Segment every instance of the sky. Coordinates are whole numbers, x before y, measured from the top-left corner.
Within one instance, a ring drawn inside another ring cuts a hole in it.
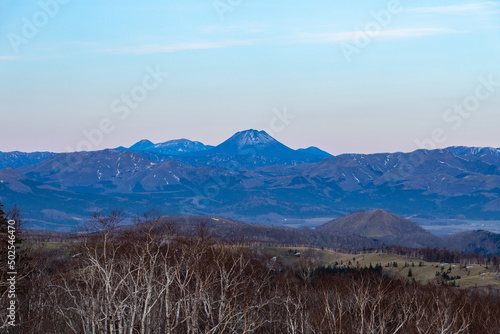
[[[144,138],[156,143],[184,137],[212,145],[218,145],[236,132],[247,129],[264,129],[281,142],[295,149],[316,146],[333,154],[391,152],[462,145],[500,147],[500,1],[425,1],[405,0],[313,1],[283,0],[263,1],[241,0],[151,0],[147,1],[49,0],[32,1],[0,0],[0,151],[41,151],[64,152],[129,146]]]

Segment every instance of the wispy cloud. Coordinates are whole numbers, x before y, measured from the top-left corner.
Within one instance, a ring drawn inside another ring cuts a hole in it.
[[[208,25],[210,26],[204,26],[198,27],[199,31],[206,34],[219,33],[232,33],[236,32],[243,33],[251,33],[249,34],[257,33],[261,33],[267,31],[263,25],[253,25],[231,26]]]
[[[459,5],[443,6],[420,7],[406,10],[407,12],[424,13],[439,13],[443,14],[454,13],[475,11],[484,10],[488,10],[498,6],[500,4],[493,2],[482,2],[480,3],[475,3]]]
[[[0,61],[10,61],[19,59],[19,56],[0,56]]]
[[[402,29],[397,29],[391,30],[381,31],[379,35],[380,37],[395,38],[407,38],[428,36],[448,34],[461,33],[461,31],[456,30],[452,29],[442,28],[404,28]]]
[[[142,55],[160,53],[170,53],[174,52],[195,50],[218,49],[239,46],[246,46],[253,45],[255,41],[253,40],[236,40],[234,41],[212,42],[207,42],[185,43],[170,45],[163,45],[159,44],[147,45],[114,49],[110,49],[104,50],[104,52],[118,54],[133,54]]]
[[[437,28],[400,28],[402,29],[383,30],[376,34],[375,38],[411,38],[427,36],[456,33],[460,33],[460,31],[451,29]],[[302,34],[298,37],[304,41],[315,42],[332,43],[351,42],[360,35],[361,31],[350,31],[348,32],[329,33],[313,34]]]

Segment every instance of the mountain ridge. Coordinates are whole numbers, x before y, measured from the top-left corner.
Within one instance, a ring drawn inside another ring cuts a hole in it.
[[[312,154],[329,157],[333,157],[333,155],[329,153],[314,146],[311,146],[307,148],[300,148],[296,151],[300,152],[304,152],[307,153]]]
[[[143,196],[153,193],[163,196],[177,194],[172,204],[199,202],[200,198],[211,205],[203,206],[204,213],[209,214],[230,212],[232,217],[258,216],[273,213],[289,218],[330,217],[341,211],[354,211],[384,207],[398,214],[409,215],[427,215],[439,218],[464,216],[470,219],[497,219],[500,211],[500,156],[457,156],[447,150],[417,151],[409,153],[361,155],[350,156],[344,155],[323,159],[316,162],[298,161],[287,166],[272,164],[273,160],[259,160],[254,156],[239,156],[219,154],[208,158],[160,156],[166,160],[160,161],[144,156],[143,152],[105,150],[89,152],[69,153],[56,155],[36,165],[21,167],[17,169],[34,180],[58,188],[87,193],[132,193]],[[177,170],[169,170],[167,161],[175,161],[179,164]],[[173,178],[169,171],[175,174],[180,180]]]
[[[16,168],[28,165],[32,165],[43,161],[57,154],[56,153],[48,152],[35,152],[29,153],[17,151],[7,152],[0,152],[0,170],[6,168]]]
[[[139,141],[128,148],[119,147],[120,150],[143,151],[158,153],[168,155],[180,155],[202,151],[207,150],[214,146],[206,145],[200,142],[182,138],[183,139],[175,139],[160,143],[154,143],[149,140],[145,139]]]

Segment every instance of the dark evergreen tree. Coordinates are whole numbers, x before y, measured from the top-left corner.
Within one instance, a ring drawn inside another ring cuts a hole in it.
[[[0,205],[0,255],[2,266],[0,273],[0,280],[3,281],[7,278],[7,272],[17,272],[16,289],[19,295],[25,291],[24,286],[30,275],[33,270],[32,259],[32,252],[33,250],[23,237],[23,222],[21,210],[15,205],[11,208],[5,210],[1,202]],[[10,262],[12,253],[8,254],[9,250],[11,251],[15,250],[14,263]],[[12,246],[16,247],[13,250]]]
[[[1,237],[0,244],[0,263],[2,263],[2,267],[0,273],[0,279],[3,283],[6,278],[7,268],[6,263],[7,265],[7,261],[8,239],[8,221],[4,212],[2,203],[0,201],[0,239]],[[2,293],[4,290],[2,287]]]
[[[7,244],[8,238],[8,220],[7,220],[5,212],[4,212],[2,203],[0,201],[0,229],[1,245],[1,249],[2,263],[5,259],[6,254],[7,250],[7,248],[8,242]],[[6,268],[1,268],[4,269]]]

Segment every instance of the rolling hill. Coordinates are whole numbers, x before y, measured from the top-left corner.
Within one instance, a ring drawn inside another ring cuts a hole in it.
[[[426,231],[418,225],[402,217],[395,215],[384,210],[377,209],[372,211],[362,211],[338,218],[331,221],[316,228],[316,230],[322,233],[349,233],[372,239],[380,240],[388,245],[396,244],[409,247],[437,246],[440,242],[439,238]]]
[[[500,234],[493,233],[488,231],[479,230],[475,231],[470,231],[447,235],[442,237],[444,246],[450,249],[468,253],[478,253],[484,256],[491,254],[500,254]]]

